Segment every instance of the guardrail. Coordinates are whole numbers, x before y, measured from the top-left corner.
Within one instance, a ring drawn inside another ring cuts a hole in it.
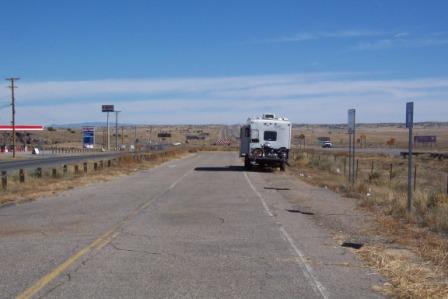
[[[119,167],[124,164],[145,162],[167,157],[178,151],[163,151],[165,152],[149,153],[150,152],[130,153],[126,154],[114,158],[98,159],[67,164],[62,164],[58,167],[52,167],[46,168],[38,167],[34,169],[29,169],[19,168],[18,170],[7,172],[9,171],[4,170],[0,172],[1,180],[2,190],[7,191],[11,181],[20,185],[26,183],[31,180],[36,180],[45,178],[58,179],[71,178],[83,176],[86,176],[93,173],[99,173],[105,169],[115,167]]]

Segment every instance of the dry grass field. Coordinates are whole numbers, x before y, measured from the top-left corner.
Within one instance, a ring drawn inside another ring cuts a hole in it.
[[[171,126],[140,125],[136,126],[120,126],[118,132],[118,143],[128,145],[135,144],[138,139],[138,144],[185,143],[188,137],[200,137],[200,139],[190,139],[189,143],[195,145],[212,145],[220,138],[229,138],[236,144],[239,133],[239,125],[226,126],[222,125],[175,125]],[[385,148],[389,147],[396,148],[405,148],[407,144],[407,131],[402,124],[358,124],[357,129],[357,138],[360,142],[358,146]],[[39,145],[43,147],[57,146],[77,148],[81,147],[82,133],[79,127],[70,128],[54,127],[48,127],[42,132],[23,133],[18,140],[19,145],[23,144],[28,140],[33,145]],[[319,146],[317,137],[330,137],[335,147],[343,147],[348,145],[348,138],[345,125],[305,125],[295,124],[293,128],[293,145],[298,145],[299,141],[298,137],[303,133],[307,145]],[[416,145],[416,149],[433,150],[448,150],[448,123],[416,123],[414,130],[414,135],[437,135],[437,143],[433,147]],[[106,127],[98,127],[95,135],[97,148],[106,147]],[[110,131],[111,146],[115,146],[115,128],[112,124]],[[8,144],[11,138],[4,132],[0,139],[3,144]],[[158,136],[162,133],[170,133],[171,137],[163,138]],[[386,144],[392,139],[396,142],[392,145]]]
[[[137,126],[120,126],[118,130],[118,143],[128,146],[132,144],[136,145],[178,143],[186,144],[187,136],[193,137],[187,143],[194,145],[210,145],[216,142],[221,136],[225,126],[201,125],[156,126],[143,125]],[[74,128],[48,127],[42,132],[19,133],[17,140],[17,145],[24,145],[27,143],[31,145],[38,145],[41,147],[55,147],[78,148],[82,147],[82,129],[78,127]],[[97,149],[106,148],[107,127],[97,127],[95,133],[95,141]],[[115,127],[111,124],[110,131],[110,140],[111,148],[115,147]],[[11,139],[9,134],[4,132],[0,139],[3,144],[9,144]],[[167,133],[171,135],[170,137],[158,137],[162,133]],[[198,139],[193,138],[198,137]]]
[[[356,134],[361,143],[361,136],[365,135],[365,145],[368,147],[377,147],[381,148],[388,147],[404,148],[407,147],[407,130],[403,124],[358,124]],[[295,125],[293,128],[293,134],[295,142],[298,143],[298,136],[301,134],[305,135],[306,144],[311,145],[318,145],[317,137],[330,137],[335,147],[348,146],[348,138],[346,126],[340,125]],[[448,123],[416,123],[414,127],[414,135],[437,135],[437,143],[434,148],[428,147],[424,149],[435,149],[448,150]],[[392,139],[395,139],[395,145],[389,145],[386,143]],[[421,145],[417,145],[417,148],[425,148]]]

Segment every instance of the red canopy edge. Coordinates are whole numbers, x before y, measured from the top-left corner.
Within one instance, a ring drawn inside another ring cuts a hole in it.
[[[16,131],[40,131],[44,130],[44,126],[40,125],[16,125],[15,128]],[[9,125],[0,125],[0,131],[12,131],[13,129],[13,127]]]

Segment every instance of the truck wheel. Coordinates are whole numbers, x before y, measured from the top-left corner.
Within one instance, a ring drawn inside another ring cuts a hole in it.
[[[250,162],[250,159],[246,158],[245,158],[244,162],[244,166],[246,170],[247,170],[251,169],[251,165],[252,166]]]
[[[283,162],[280,164],[280,169],[281,171],[285,171],[286,169],[286,164],[287,163]]]

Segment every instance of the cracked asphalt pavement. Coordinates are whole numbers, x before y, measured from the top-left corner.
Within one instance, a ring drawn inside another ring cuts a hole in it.
[[[349,248],[343,248],[333,239],[331,231],[318,223],[314,215],[288,212],[293,206],[288,198],[303,188],[315,188],[292,179],[283,173],[245,172],[236,152],[202,152],[169,162],[152,169],[71,190],[54,196],[26,203],[0,208],[0,298],[265,298],[382,298],[371,287],[384,282],[376,272],[362,266]]]

